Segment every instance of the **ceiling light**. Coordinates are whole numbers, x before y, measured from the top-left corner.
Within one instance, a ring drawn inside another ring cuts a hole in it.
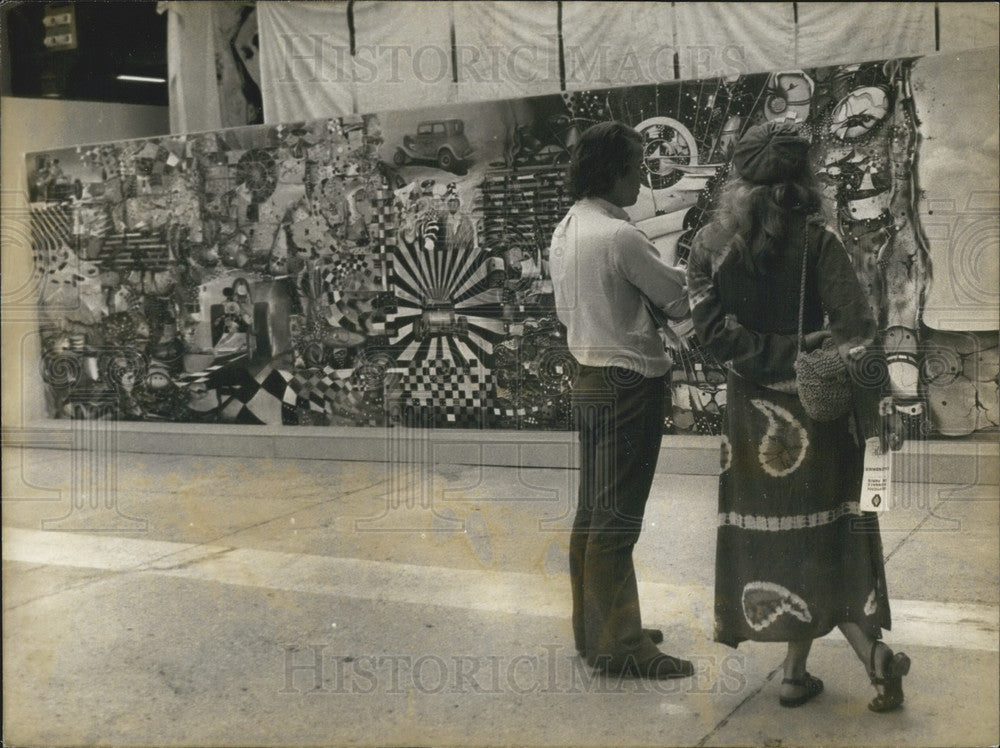
[[[166,83],[165,78],[129,75],[117,75],[118,80],[134,82],[157,83],[161,84]]]

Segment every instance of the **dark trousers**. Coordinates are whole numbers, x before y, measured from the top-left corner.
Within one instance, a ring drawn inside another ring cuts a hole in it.
[[[583,366],[572,395],[574,420],[579,433],[580,467],[578,505],[570,541],[570,569],[573,603],[573,625],[576,646],[584,655],[590,665],[620,668],[630,659],[642,663],[659,651],[642,629],[636,577],[631,553],[639,535],[661,443],[666,392],[666,377],[646,378],[626,369]]]

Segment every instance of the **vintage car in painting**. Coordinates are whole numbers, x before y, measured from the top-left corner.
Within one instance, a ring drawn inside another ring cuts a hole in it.
[[[464,121],[459,119],[425,121],[418,124],[416,135],[404,135],[403,144],[394,152],[393,161],[396,166],[400,167],[412,161],[434,162],[439,168],[458,174],[463,173],[473,150],[464,133]]]

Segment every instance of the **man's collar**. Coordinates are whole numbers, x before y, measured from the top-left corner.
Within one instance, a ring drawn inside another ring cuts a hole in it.
[[[595,196],[589,196],[582,199],[581,202],[592,206],[604,213],[610,216],[621,220],[630,221],[629,215],[620,207],[603,198]]]

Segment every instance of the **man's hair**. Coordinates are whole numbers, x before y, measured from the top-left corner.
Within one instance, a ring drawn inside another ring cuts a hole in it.
[[[569,173],[569,194],[575,200],[591,196],[603,196],[609,192],[616,179],[626,171],[631,148],[642,145],[642,138],[635,130],[620,122],[610,121],[593,125],[584,132],[573,149]]]

